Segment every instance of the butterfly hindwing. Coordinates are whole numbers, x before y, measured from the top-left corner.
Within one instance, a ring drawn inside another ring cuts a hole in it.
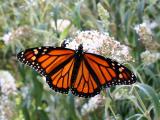
[[[98,80],[96,76],[95,77],[88,65],[84,59],[82,59],[79,64],[79,67],[77,71],[76,76],[72,79],[74,79],[74,82],[72,84],[72,89],[71,89],[73,94],[77,96],[84,97],[91,97],[99,93],[100,93],[99,81]]]

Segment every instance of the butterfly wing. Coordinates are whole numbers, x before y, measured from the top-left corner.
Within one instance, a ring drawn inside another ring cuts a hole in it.
[[[79,64],[79,66],[76,71],[78,72],[74,74],[76,75],[74,76],[73,77],[74,82],[72,84],[72,88],[71,90],[74,95],[82,97],[91,97],[99,93],[100,91],[100,84],[97,77],[94,74],[92,68],[91,70],[89,65],[88,67],[88,63],[85,63],[87,62],[83,59],[82,59]]]
[[[80,64],[77,75],[75,78],[75,80],[72,86],[72,90],[73,94],[85,97],[90,97],[95,95],[98,94],[103,87],[109,87],[117,85],[128,85],[134,83],[135,83],[136,79],[135,75],[127,68],[124,66],[108,58],[105,58],[99,55],[88,53],[84,53],[83,58],[83,59]]]
[[[46,80],[50,87],[56,91],[64,93],[68,93],[69,87],[70,89],[71,80],[71,76],[74,64],[74,56],[75,52],[74,50],[58,47],[57,48],[51,47],[40,47],[38,48],[34,48],[28,49],[19,53],[17,56],[18,60],[34,69],[42,75],[46,77]]]
[[[99,55],[88,53],[83,53],[81,59],[77,61],[80,57],[75,58],[75,51],[70,49],[58,47],[57,48],[49,47],[41,47],[39,48],[34,48],[28,49],[19,53],[17,56],[20,61],[28,65],[32,68],[33,68],[41,74],[46,77],[46,80],[50,87],[56,91],[64,93],[68,93],[70,87],[72,87],[71,90],[74,95],[77,95],[83,97],[91,97],[99,93],[102,88],[107,86],[107,87],[124,84],[124,85],[128,85],[133,83],[137,80],[135,76],[129,69],[122,65],[108,58],[105,58]]]

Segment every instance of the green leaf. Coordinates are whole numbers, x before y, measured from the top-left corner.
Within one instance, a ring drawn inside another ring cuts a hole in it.
[[[131,116],[125,120],[134,120],[138,118],[144,116],[141,114],[133,114],[135,115]]]
[[[41,101],[43,90],[43,86],[41,82],[37,79],[36,75],[33,75],[33,84],[34,84],[32,92],[35,100],[37,101],[35,101],[36,103],[37,108],[39,104],[40,106],[41,104],[42,101]]]
[[[153,119],[158,120],[160,117],[160,102],[158,97],[156,93],[153,88],[145,84],[136,84],[134,85],[138,88],[150,98],[152,105],[153,103],[154,108],[155,118]]]
[[[49,118],[47,114],[44,110],[38,110],[37,113],[38,117],[37,115],[38,119],[39,120],[49,120]]]
[[[29,110],[28,112],[29,108],[28,110],[26,106],[23,106],[22,111],[23,109],[23,114],[25,118],[25,120],[32,120],[30,119]]]
[[[137,7],[137,11],[138,15],[140,21],[142,21],[143,11],[144,13],[144,7],[145,1],[143,0],[141,0],[138,5]]]
[[[60,41],[61,41],[67,37],[69,33],[69,31],[72,26],[72,24],[71,24],[66,28],[64,30],[60,35]]]

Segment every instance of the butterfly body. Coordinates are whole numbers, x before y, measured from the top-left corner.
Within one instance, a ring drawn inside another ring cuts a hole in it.
[[[84,52],[83,50],[83,46],[79,45],[78,49],[74,50],[62,47],[40,47],[28,49],[19,53],[17,56],[19,60],[21,62],[26,64],[31,67],[37,71],[42,75],[46,77],[46,81],[52,89],[53,89],[58,92],[64,93],[68,93],[70,89],[71,91],[74,95],[76,95],[82,97],[91,97],[99,93],[100,93],[101,89],[105,87],[109,87],[117,85],[128,85],[134,83],[135,83],[136,79],[135,75],[127,68],[124,66],[113,60],[96,54]]]

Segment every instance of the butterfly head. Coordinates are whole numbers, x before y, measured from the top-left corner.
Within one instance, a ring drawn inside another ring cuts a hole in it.
[[[83,49],[83,45],[81,43],[78,47],[78,50],[77,48],[75,56],[79,58],[81,55],[82,57]]]
[[[78,47],[78,52],[83,53],[83,45],[81,43]]]
[[[61,47],[64,48],[68,45],[66,44],[69,44],[69,41],[68,40],[65,40],[61,43]]]

